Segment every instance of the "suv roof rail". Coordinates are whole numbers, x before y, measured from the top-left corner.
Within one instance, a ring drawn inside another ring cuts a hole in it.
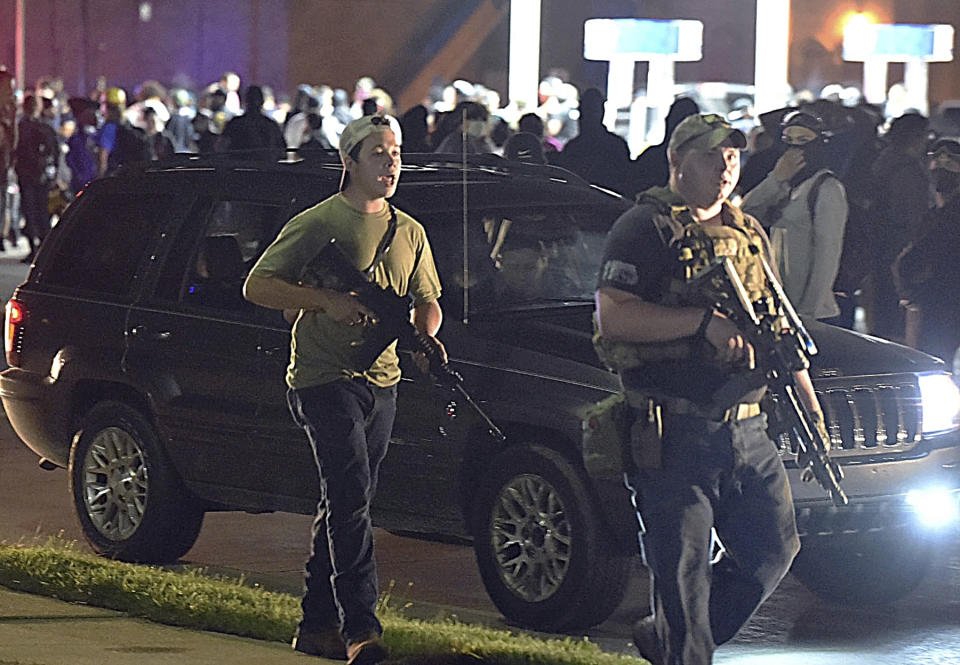
[[[562,179],[568,182],[590,187],[590,183],[577,174],[558,166],[547,164],[540,164],[510,160],[496,154],[490,153],[469,154],[465,156],[459,153],[412,153],[418,156],[418,162],[425,166],[434,164],[439,166],[452,167],[461,167],[465,164],[475,169],[488,171],[492,170],[510,176],[549,177]]]
[[[277,159],[279,148],[258,148],[254,149],[198,153],[179,152],[162,160],[124,165],[116,172],[141,171],[172,168],[200,163],[218,163],[243,162],[280,163],[303,162],[310,164],[335,164],[339,166],[341,162],[339,152],[331,148],[286,148],[284,159]],[[402,157],[420,167],[465,168],[475,171],[492,172],[514,177],[548,177],[583,186],[590,186],[589,182],[577,174],[558,166],[547,164],[539,164],[510,160],[493,153],[463,155],[459,153],[406,153]]]

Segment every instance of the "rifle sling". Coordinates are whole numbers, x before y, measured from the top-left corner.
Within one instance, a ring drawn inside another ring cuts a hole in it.
[[[374,257],[369,267],[361,272],[368,281],[372,281],[375,270],[382,261],[386,253],[389,249],[395,236],[397,228],[397,214],[396,210],[391,204],[387,203],[390,211],[390,218],[388,222],[388,226],[378,246]]]

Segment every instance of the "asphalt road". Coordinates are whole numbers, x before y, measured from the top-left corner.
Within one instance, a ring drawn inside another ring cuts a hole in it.
[[[720,665],[749,665],[775,662],[779,665],[847,665],[863,663],[874,665],[960,665],[960,531],[956,530],[945,541],[925,582],[910,596],[892,605],[865,609],[842,608],[819,600],[790,575],[734,641],[719,650],[714,661]],[[422,616],[455,615],[464,620],[503,626],[503,620],[483,591],[470,547],[422,542],[376,530],[376,547],[382,590],[390,595],[390,603]],[[302,515],[221,513],[208,515],[198,541],[183,563],[229,574],[242,574],[266,587],[295,594],[300,592],[301,566],[307,554],[310,518]],[[82,542],[82,536],[69,495],[65,470],[41,471],[35,455],[21,444],[4,419],[0,420],[0,542],[43,541],[54,535]],[[645,571],[638,563],[624,602],[611,619],[587,634],[609,650],[631,652],[629,630],[632,619],[646,612],[647,585]],[[0,294],[9,294],[26,271],[10,254],[0,256]]]

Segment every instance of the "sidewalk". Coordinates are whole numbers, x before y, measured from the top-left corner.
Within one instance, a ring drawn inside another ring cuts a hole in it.
[[[287,645],[217,633],[197,631],[162,625],[109,610],[64,602],[40,596],[12,591],[0,585],[0,662],[4,665],[209,665],[227,663],[234,665],[276,665],[340,664],[344,662],[306,656],[295,652]]]

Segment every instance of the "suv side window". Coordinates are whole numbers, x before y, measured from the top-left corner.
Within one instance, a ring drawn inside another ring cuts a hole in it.
[[[54,255],[44,262],[40,279],[43,283],[82,291],[127,298],[132,294],[138,267],[147,249],[154,241],[158,231],[157,222],[166,211],[165,198],[155,194],[109,192],[109,196],[102,190],[93,190],[77,200],[78,206],[64,222],[62,232],[57,234]]]
[[[609,216],[604,210],[563,207],[539,206],[526,208],[472,210],[468,220],[468,254],[469,312],[476,313],[552,301],[588,301],[593,299],[606,231],[620,210],[611,209]],[[460,295],[465,278],[463,270],[462,233],[449,233],[450,229],[459,227],[461,223],[451,218],[440,222],[447,232],[440,232],[437,224],[427,230],[444,288],[444,301],[462,307]]]
[[[187,226],[177,239],[161,273],[158,298],[170,302],[177,302],[190,309],[218,310],[222,312],[253,312],[254,306],[243,298],[242,287],[249,270],[275,236],[283,207],[278,204],[230,200],[218,200],[199,208],[207,214],[200,224]]]

